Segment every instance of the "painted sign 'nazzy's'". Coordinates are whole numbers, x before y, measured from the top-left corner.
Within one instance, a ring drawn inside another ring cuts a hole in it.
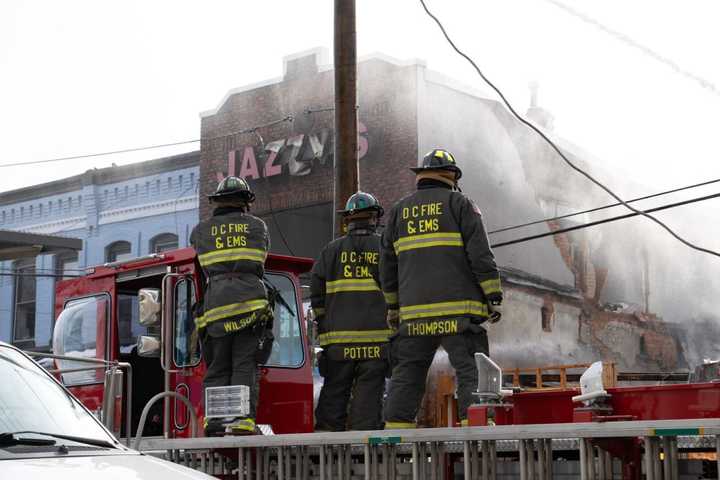
[[[318,161],[322,165],[332,161],[334,146],[334,137],[332,129],[324,129],[316,133],[310,134],[300,134],[284,139],[269,142],[264,148],[255,146],[246,146],[228,151],[227,156],[227,173],[216,172],[216,176],[219,182],[227,175],[235,175],[248,180],[279,175],[284,172],[292,176],[302,176],[311,173],[314,161]],[[358,122],[358,156],[360,160],[367,154],[369,146],[367,135],[367,129],[362,122]]]

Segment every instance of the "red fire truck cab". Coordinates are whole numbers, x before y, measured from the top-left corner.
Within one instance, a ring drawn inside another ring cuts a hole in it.
[[[55,303],[56,323],[53,336],[53,353],[60,356],[77,356],[129,363],[132,367],[131,433],[135,434],[142,411],[150,398],[163,391],[171,391],[188,398],[198,419],[197,431],[202,432],[203,406],[202,380],[205,370],[201,348],[188,300],[201,293],[195,252],[191,247],[109,264],[90,269],[87,276],[57,282]],[[312,260],[270,254],[266,263],[267,279],[280,293],[284,301],[276,303],[273,332],[276,339],[268,364],[261,366],[260,395],[256,423],[271,425],[275,433],[297,433],[313,431],[313,409],[312,354],[306,331],[300,292],[299,276],[311,268]],[[104,370],[79,370],[88,364],[58,359],[62,380],[92,412],[101,408],[104,392]],[[191,417],[183,401],[171,400],[158,402],[151,408],[143,435],[161,435],[165,430],[170,437],[190,437]],[[139,298],[147,299],[147,289],[159,297],[157,321],[151,324],[140,318]],[[123,407],[115,423],[125,431],[127,409]]]

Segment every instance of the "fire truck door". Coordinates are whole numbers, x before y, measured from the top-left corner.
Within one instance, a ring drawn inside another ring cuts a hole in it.
[[[170,322],[166,329],[166,337],[169,341],[166,345],[166,365],[170,367],[169,389],[189,399],[194,407],[197,418],[201,418],[202,392],[202,380],[204,371],[201,367],[201,349],[197,330],[192,312],[192,306],[196,300],[195,285],[191,276],[187,276],[176,277],[174,282],[166,288],[168,303],[168,315]],[[190,426],[191,416],[183,402],[173,398],[171,402],[170,415],[170,428],[175,432],[175,436],[184,437],[190,435]],[[198,425],[198,431],[201,431],[201,425]]]
[[[53,353],[57,355],[90,358],[101,360],[112,360],[111,338],[112,317],[114,310],[112,300],[115,294],[114,278],[88,281],[83,279],[58,290],[56,294],[56,309],[58,313],[53,332]],[[61,370],[60,379],[87,408],[96,413],[101,407],[103,396],[104,368],[95,368],[87,363],[69,360],[56,360],[56,366]]]

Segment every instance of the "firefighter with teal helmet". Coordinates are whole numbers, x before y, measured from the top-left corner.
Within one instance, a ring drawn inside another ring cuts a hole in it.
[[[453,155],[444,149],[434,149],[425,155],[420,166],[411,169],[416,175],[417,191],[400,200],[390,211],[381,242],[380,278],[388,308],[387,324],[396,331],[389,348],[392,366],[392,372],[385,412],[385,428],[414,428],[418,409],[424,395],[427,373],[438,346],[444,348],[456,373],[459,416],[464,423],[477,381],[477,368],[473,357],[476,352],[488,353],[487,333],[482,323],[499,321],[502,309],[502,294],[498,270],[490,247],[480,211],[474,202],[459,191],[457,182],[463,174]]]
[[[348,199],[345,209],[337,212],[343,216],[346,234],[325,246],[313,266],[311,280],[311,302],[317,325],[319,343],[323,350],[317,361],[324,381],[316,410],[316,431],[370,430],[382,427],[382,403],[387,367],[384,348],[391,330],[385,324],[386,309],[384,300],[378,281],[380,238],[376,231],[383,210],[374,195],[358,191]]]
[[[203,354],[207,369],[204,379],[204,387],[247,386],[249,393],[249,414],[243,417],[205,419],[205,428],[207,436],[225,433],[246,434],[256,432],[255,418],[257,393],[258,338],[265,334],[264,330],[272,318],[267,292],[263,283],[264,265],[269,247],[268,229],[263,220],[250,214],[250,206],[256,198],[247,182],[240,177],[229,176],[221,181],[209,200],[214,207],[211,218],[199,223],[192,231],[190,241],[197,253],[203,280],[202,307],[196,313],[195,321],[203,342]]]

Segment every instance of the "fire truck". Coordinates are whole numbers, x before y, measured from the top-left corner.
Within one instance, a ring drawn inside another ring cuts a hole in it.
[[[61,380],[86,407],[106,417],[106,426],[119,435],[128,436],[138,429],[143,408],[149,406],[144,434],[183,438],[191,436],[193,423],[203,419],[202,381],[205,370],[199,339],[192,315],[192,305],[200,294],[199,268],[193,248],[185,248],[90,268],[86,276],[58,282],[56,289],[56,322],[53,335],[53,353]],[[308,341],[300,292],[299,277],[313,266],[310,259],[269,254],[266,264],[266,282],[280,294],[275,310],[273,351],[267,364],[260,366],[260,393],[257,422],[270,426],[275,433],[297,433],[313,431],[313,402],[312,347]],[[121,365],[119,381],[113,380],[116,402],[107,403],[109,384],[105,369],[88,367],[84,359],[97,360],[98,365]],[[158,394],[164,394],[162,400],[148,406],[148,401]],[[114,418],[108,419],[107,408],[112,408]]]
[[[469,425],[461,428],[453,412],[452,386],[431,377],[429,395],[440,413],[441,423],[425,429],[364,432],[313,433],[313,346],[307,333],[299,277],[310,270],[313,260],[270,254],[266,263],[266,282],[280,295],[275,307],[273,351],[266,365],[258,366],[261,374],[257,420],[266,435],[238,437],[202,438],[204,363],[191,308],[200,295],[199,268],[194,249],[185,248],[90,268],[86,276],[59,282],[56,287],[56,322],[53,337],[54,372],[84,405],[97,414],[109,429],[137,449],[222,478],[256,479],[315,478],[447,478],[533,478],[630,479],[716,478],[720,459],[720,389],[718,365],[712,366],[709,376],[659,385],[621,385],[612,365],[592,364],[580,378],[580,385],[570,383],[568,370],[589,367],[580,365],[551,367],[552,376],[539,369],[533,374],[536,389],[521,385],[519,370],[508,386],[499,367],[481,353],[476,355],[479,370],[477,401],[469,410]],[[543,388],[544,377],[559,380],[550,388]]]

